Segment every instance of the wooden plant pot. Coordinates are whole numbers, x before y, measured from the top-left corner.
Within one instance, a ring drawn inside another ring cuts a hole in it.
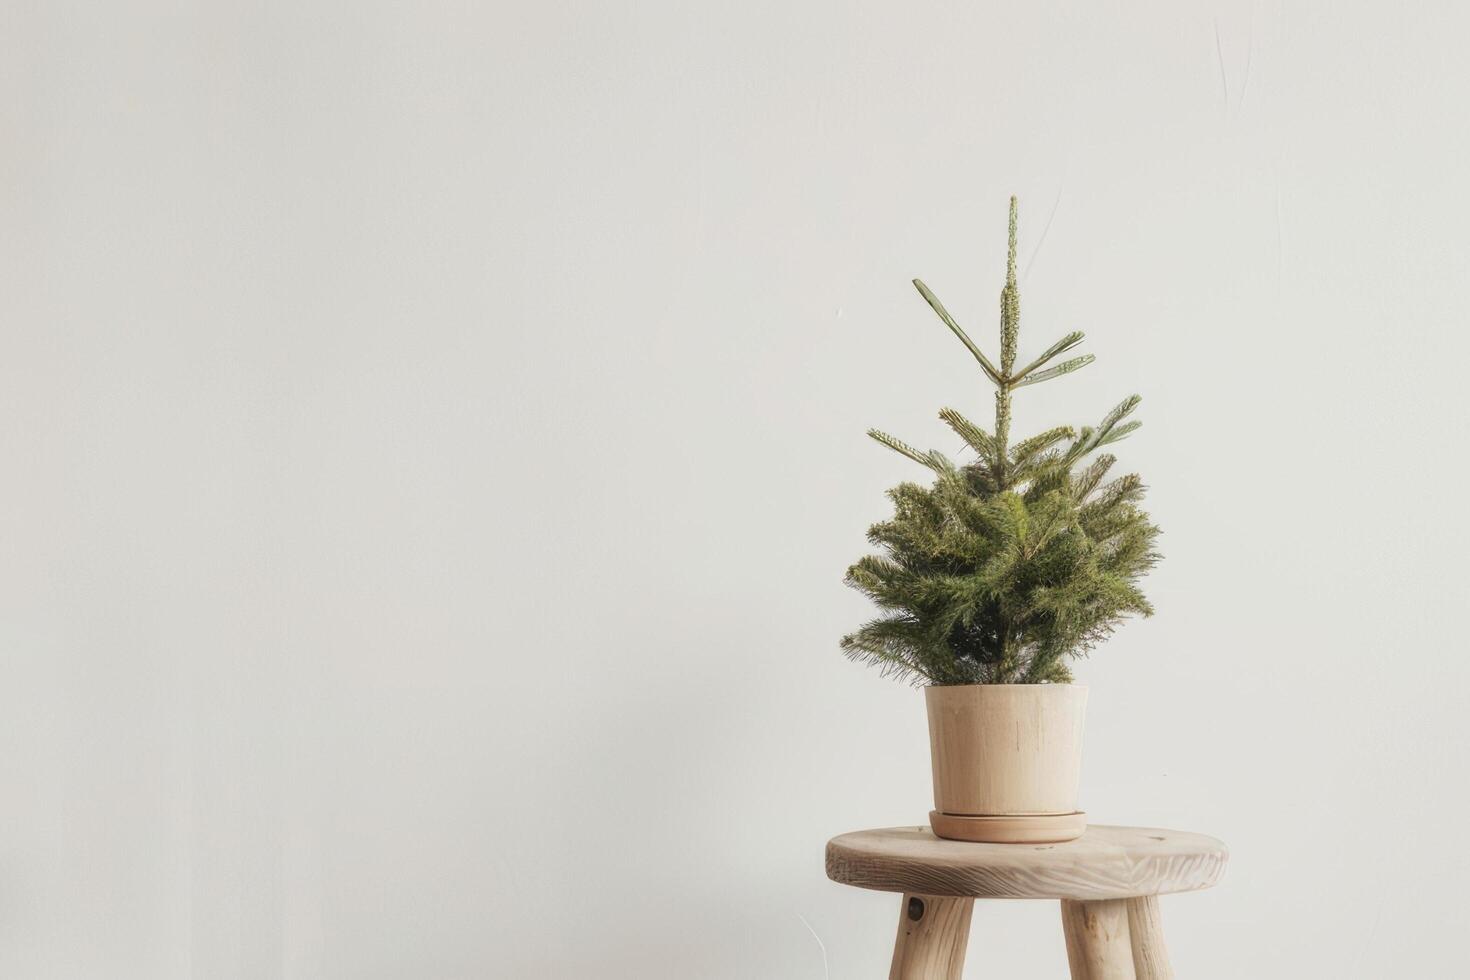
[[[1007,843],[1047,843],[1076,839],[1086,830],[1086,816],[1077,809],[1084,718],[1087,688],[1071,684],[1001,685],[930,686],[925,689],[931,749],[935,810],[930,813],[931,828],[938,837],[961,840]]]

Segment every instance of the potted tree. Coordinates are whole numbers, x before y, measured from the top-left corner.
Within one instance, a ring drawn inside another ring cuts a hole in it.
[[[869,596],[884,613],[841,641],[847,656],[926,686],[935,805],[929,820],[937,836],[973,841],[1052,842],[1076,838],[1087,824],[1077,805],[1086,688],[1073,684],[1068,663],[1110,635],[1125,616],[1153,612],[1138,583],[1159,558],[1153,547],[1159,532],[1139,505],[1145,489],[1137,474],[1108,479],[1116,457],[1100,451],[1124,438],[1142,423],[1127,420],[1140,401],[1131,395],[1093,427],[1057,427],[1018,441],[1011,440],[1012,398],[1018,390],[1071,373],[1094,360],[1089,354],[1056,361],[1083,341],[1082,332],[1070,333],[1018,368],[1019,299],[1016,278],[1016,200],[1011,198],[1007,274],[1000,300],[1000,361],[991,362],[921,280],[913,280],[918,291],[978,363],[995,392],[994,426],[987,432],[950,407],[938,414],[974,457],[958,463],[935,451],[923,452],[877,429],[868,435],[933,472],[932,484],[902,483],[889,492],[894,516],[869,528],[869,541],[882,551],[852,564],[845,581]]]

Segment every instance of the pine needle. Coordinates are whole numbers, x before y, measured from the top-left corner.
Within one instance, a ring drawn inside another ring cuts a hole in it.
[[[913,284],[935,312],[954,334],[958,337],[971,353],[991,380],[998,386],[1004,386],[1001,373],[969,337],[948,312],[940,301],[920,279],[914,279]]]

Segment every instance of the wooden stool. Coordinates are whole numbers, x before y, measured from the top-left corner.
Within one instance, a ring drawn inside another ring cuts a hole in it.
[[[1208,888],[1222,875],[1229,852],[1222,842],[1199,834],[1142,828],[1092,826],[1077,840],[1055,844],[991,844],[937,839],[928,827],[906,827],[854,832],[833,838],[826,847],[826,872],[831,880],[863,888],[904,894],[889,980],[960,980],[975,898],[1059,899],[1071,975],[1074,980],[1167,980],[1173,976],[1163,941],[1157,895]]]

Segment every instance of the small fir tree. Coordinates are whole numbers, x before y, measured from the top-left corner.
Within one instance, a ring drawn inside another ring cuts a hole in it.
[[[1126,420],[1141,400],[1129,396],[1094,427],[1058,427],[1012,444],[1010,440],[1012,397],[1016,390],[1073,372],[1094,360],[1089,354],[1047,365],[1082,342],[1082,332],[1071,332],[1017,371],[1019,300],[1016,278],[1016,198],[1010,204],[1006,285],[1001,293],[1000,362],[994,365],[919,279],[913,284],[943,322],[968,349],[995,388],[994,431],[988,433],[949,407],[938,414],[977,457],[959,466],[937,451],[922,452],[881,431],[869,430],[870,437],[935,472],[931,487],[906,481],[889,492],[894,517],[870,527],[868,538],[883,554],[866,556],[848,569],[846,582],[869,596],[885,613],[841,641],[849,657],[918,683],[953,684],[1070,682],[1069,662],[1112,633],[1126,615],[1153,613],[1137,582],[1161,557],[1153,549],[1159,531],[1138,504],[1146,489],[1135,473],[1104,482],[1116,457],[1095,452],[1126,437],[1142,423]]]

